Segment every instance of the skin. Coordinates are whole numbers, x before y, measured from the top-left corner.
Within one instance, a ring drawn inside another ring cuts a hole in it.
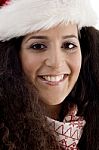
[[[23,70],[25,74],[38,90],[41,100],[50,107],[54,108],[53,110],[58,112],[59,108],[57,111],[57,109],[64,100],[66,98],[73,88],[78,78],[80,72],[81,66],[81,59],[82,61],[80,45],[78,37],[78,32],[77,27],[74,23],[74,25],[69,24],[67,25],[60,24],[56,26],[47,30],[41,30],[37,32],[34,32],[28,35],[23,39],[20,52],[20,57],[22,65]],[[54,82],[47,81],[41,77],[48,76],[54,77],[60,75],[64,76],[62,80],[57,82],[53,78]]]

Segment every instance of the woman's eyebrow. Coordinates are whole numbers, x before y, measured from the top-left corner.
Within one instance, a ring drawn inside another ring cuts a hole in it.
[[[44,39],[48,40],[48,37],[46,36],[38,35],[40,36],[36,35],[38,36],[34,35],[36,36],[32,36],[25,41],[27,42],[32,39]]]
[[[78,39],[78,36],[71,34],[72,35],[68,35],[61,37],[64,39],[70,38],[74,38]]]

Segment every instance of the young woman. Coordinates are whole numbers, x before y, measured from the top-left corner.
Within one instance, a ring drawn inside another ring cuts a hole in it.
[[[98,31],[92,27],[96,19],[95,15],[88,1],[76,0],[66,1],[68,0],[43,0],[42,3],[38,0],[23,0],[17,1],[11,0],[13,1],[1,1],[0,16],[0,91],[0,150],[62,150],[60,149],[69,150],[99,150],[99,121],[98,117],[99,109],[98,105],[99,89],[98,68],[99,64],[98,59]]]

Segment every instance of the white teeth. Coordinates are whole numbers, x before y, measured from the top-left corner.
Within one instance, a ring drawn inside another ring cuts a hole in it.
[[[58,76],[43,76],[44,79],[51,82],[55,82],[63,80],[64,75],[60,75]]]

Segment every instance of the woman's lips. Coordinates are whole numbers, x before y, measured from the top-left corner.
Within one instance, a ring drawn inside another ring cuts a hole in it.
[[[62,74],[60,75],[43,75],[39,76],[40,79],[47,84],[50,85],[54,86],[57,85],[63,81],[67,78],[68,74]]]

